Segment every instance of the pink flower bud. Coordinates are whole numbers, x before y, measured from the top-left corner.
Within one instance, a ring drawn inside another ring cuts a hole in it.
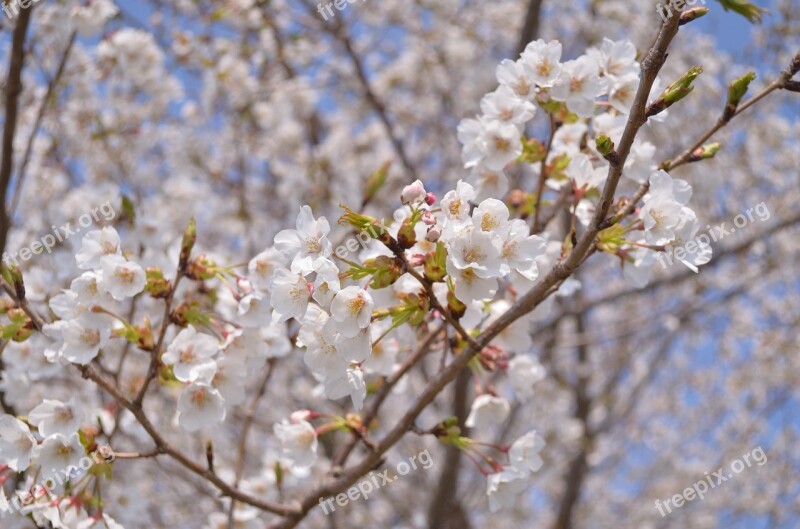
[[[421,221],[422,219],[423,223],[429,226],[436,224],[436,219],[433,214],[429,211],[425,211],[422,216]]]
[[[426,235],[426,239],[430,242],[437,242],[440,238],[442,233],[439,227],[434,225],[429,228]]]
[[[423,254],[418,253],[413,255],[409,258],[409,263],[413,266],[420,266],[424,265],[425,261],[425,255]]]
[[[401,202],[405,205],[417,205],[422,203],[425,199],[427,194],[423,184],[420,180],[416,180],[415,182],[405,187],[401,194]]]
[[[434,205],[436,201],[436,197],[433,193],[429,192],[428,192],[425,197],[425,203],[429,206],[430,206]]]

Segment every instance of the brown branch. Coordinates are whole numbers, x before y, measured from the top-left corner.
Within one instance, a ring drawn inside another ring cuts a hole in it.
[[[55,74],[48,84],[47,89],[37,113],[33,128],[30,134],[23,157],[22,161],[17,172],[16,182],[13,196],[9,210],[9,217],[13,218],[20,199],[26,170],[30,160],[34,141],[39,132],[42,122],[57,86],[63,74],[74,44],[76,39],[77,33],[73,32],[70,36],[68,43],[63,53]]]
[[[724,114],[720,117],[716,124],[706,131],[692,146],[688,148],[672,161],[668,162],[669,169],[673,169],[689,162],[694,152],[705,144],[714,134],[727,125],[732,118],[739,115],[746,110],[776,90],[785,89],[792,86],[790,80],[797,72],[796,65],[800,65],[800,53],[799,51],[788,68],[782,71],[778,78],[745,103],[739,106],[737,110],[732,114],[728,115]]]
[[[517,53],[521,55],[528,43],[538,36],[543,0],[529,0],[528,8],[523,26],[521,32],[517,49]]]
[[[205,479],[217,487],[222,495],[268,512],[285,516],[297,515],[298,511],[296,506],[278,504],[256,498],[229,485],[215,473],[208,469],[206,465],[202,465],[192,460],[167,442],[148,418],[140,406],[129,400],[110,382],[96,372],[92,365],[82,366],[76,366],[86,379],[92,380],[132,414],[154,442],[158,453],[167,455],[195,474]]]
[[[10,55],[10,63],[6,83],[5,120],[3,129],[2,146],[2,152],[0,159],[0,256],[4,252],[11,219],[6,208],[8,190],[13,170],[14,156],[13,147],[18,115],[19,99],[23,87],[21,78],[24,67],[26,34],[31,20],[32,8],[20,10],[12,37],[12,43]]]
[[[337,24],[333,26],[323,24],[323,28],[341,43],[352,65],[367,100],[377,115],[396,154],[412,180],[418,178],[416,169],[406,151],[404,144],[396,132],[395,127],[390,118],[386,105],[374,91],[369,80],[361,59],[358,55],[353,46],[345,24],[341,20],[337,20]]]
[[[253,424],[258,406],[266,391],[269,382],[274,372],[275,359],[270,359],[256,393],[246,413],[242,430],[240,435],[233,488],[238,488],[240,482],[243,475],[246,457],[247,438]],[[234,529],[234,517],[235,501],[231,499],[228,515],[228,529]]]

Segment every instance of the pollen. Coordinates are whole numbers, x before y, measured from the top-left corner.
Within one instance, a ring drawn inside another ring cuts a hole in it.
[[[185,363],[190,363],[196,359],[196,355],[194,351],[193,347],[189,347],[181,352],[180,355],[180,362]]]
[[[494,143],[496,150],[503,152],[510,150],[511,144],[507,139],[500,137],[494,137]]]
[[[527,80],[521,78],[518,83],[514,84],[514,91],[520,96],[526,96],[530,95],[531,89],[531,84],[527,82]]]
[[[118,267],[114,274],[117,278],[126,283],[133,283],[135,280],[135,275],[134,271],[124,267]]]
[[[62,446],[64,445],[57,447],[56,454],[59,456],[63,457],[67,457],[71,455],[73,451],[73,449],[69,446]]]
[[[517,242],[509,242],[504,245],[502,255],[503,259],[508,259],[516,255],[517,251]]]
[[[537,64],[536,69],[537,73],[542,76],[548,76],[552,70],[552,65],[546,58]]]
[[[473,263],[478,261],[484,258],[484,254],[480,250],[480,249],[476,247],[471,248],[467,249],[462,254],[465,262],[469,263]]]
[[[197,405],[195,406],[201,407],[205,405],[209,400],[207,391],[203,388],[197,388],[192,392],[191,396],[191,400],[192,404]]]
[[[68,421],[73,418],[73,414],[71,408],[67,407],[59,408],[55,415],[58,421]]]
[[[496,219],[489,213],[485,213],[482,218],[481,223],[481,227],[483,231],[489,231],[498,226]]]
[[[366,303],[366,301],[363,296],[359,295],[347,303],[348,309],[351,314],[355,315],[359,313]]]
[[[319,238],[314,237],[310,237],[305,239],[306,250],[310,253],[318,253],[322,250],[321,244]]]
[[[448,208],[449,210],[450,215],[454,216],[458,216],[460,213],[462,205],[462,202],[460,198],[453,201]]]
[[[100,342],[100,331],[93,329],[85,329],[81,334],[81,341],[88,345],[93,346],[97,346]]]
[[[570,81],[570,92],[578,92],[582,90],[584,86],[586,79],[582,77],[572,77]]]

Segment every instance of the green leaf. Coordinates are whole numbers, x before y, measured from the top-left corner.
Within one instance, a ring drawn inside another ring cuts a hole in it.
[[[762,22],[762,15],[768,13],[769,11],[745,0],[717,0],[726,11],[733,11],[747,18],[750,22],[754,24]]]
[[[616,254],[620,247],[627,243],[624,237],[625,233],[625,227],[620,224],[616,224],[598,233],[598,240],[597,247],[602,251],[611,254]]]

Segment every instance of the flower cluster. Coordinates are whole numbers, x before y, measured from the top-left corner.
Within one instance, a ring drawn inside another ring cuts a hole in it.
[[[585,55],[561,63],[562,47],[559,42],[538,40],[530,43],[516,61],[503,60],[497,69],[498,88],[481,99],[481,116],[461,121],[458,132],[464,166],[472,171],[471,181],[476,182],[479,197],[486,190],[503,195],[509,190],[506,171],[516,164],[527,166],[534,176],[543,179],[548,188],[559,191],[569,185],[572,197],[571,210],[577,221],[586,227],[594,213],[599,191],[605,182],[609,171],[607,156],[621,139],[640,79],[636,48],[630,41],[613,41],[605,38],[600,46],[589,48]],[[642,237],[635,234],[628,239],[614,231],[614,253],[622,259],[626,279],[636,286],[643,286],[649,280],[650,268],[655,261],[655,251],[665,251],[665,245],[679,245],[698,231],[697,219],[686,205],[689,197],[671,198],[671,192],[653,190],[644,200],[651,204],[642,211],[643,225],[630,226],[630,232],[646,231]],[[623,175],[638,184],[651,184],[670,177],[655,164],[655,145],[637,138],[623,166]],[[553,138],[548,147],[534,138],[526,138],[526,131],[540,108],[550,115]],[[665,96],[673,94],[674,84],[661,94],[657,78],[648,100],[660,110],[649,117],[654,121],[663,121],[667,114]],[[710,260],[710,249],[706,246],[683,262],[692,270]],[[663,212],[656,204],[672,204]],[[686,78],[689,87],[697,72]]]

